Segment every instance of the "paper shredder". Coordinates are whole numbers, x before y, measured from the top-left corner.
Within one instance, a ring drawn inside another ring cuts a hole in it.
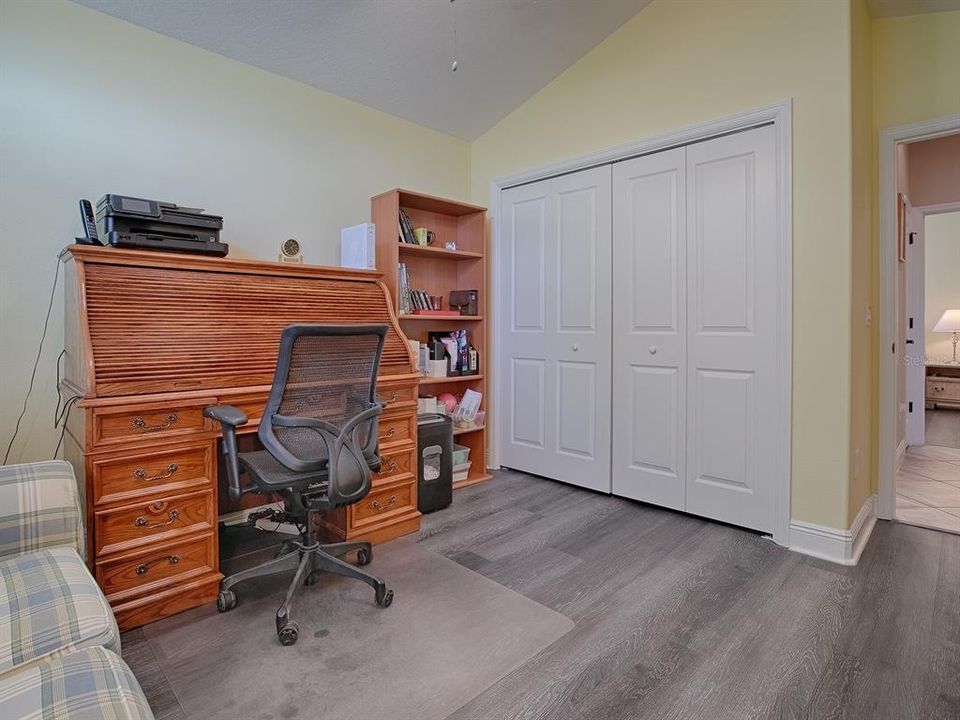
[[[452,503],[453,465],[453,421],[449,416],[437,413],[418,415],[418,508],[421,513],[427,513],[447,507]]]

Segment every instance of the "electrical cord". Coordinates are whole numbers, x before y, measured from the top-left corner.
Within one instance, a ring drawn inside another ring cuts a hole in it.
[[[63,412],[61,416],[62,426],[57,445],[53,457],[56,458],[60,450],[66,430],[67,420],[69,417],[69,413],[75,403],[79,400],[81,396],[75,395],[68,399],[64,405]],[[55,424],[55,428],[59,425]]]
[[[67,350],[63,349],[57,359],[56,368],[56,380],[57,402],[54,415],[54,427],[57,427],[59,423],[60,412],[60,408],[63,398],[60,389],[61,376],[60,363],[64,356]]]
[[[45,339],[47,332],[58,281],[62,255],[67,251],[65,249],[57,257],[55,274],[49,300],[40,341],[31,374],[27,392],[24,399],[22,409],[16,421],[14,431],[5,453],[2,464],[6,465],[21,423],[26,413],[29,399],[33,389]]]

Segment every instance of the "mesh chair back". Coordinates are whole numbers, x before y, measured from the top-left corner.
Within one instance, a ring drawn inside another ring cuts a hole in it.
[[[387,326],[339,326],[293,325],[286,328],[282,336],[276,374],[260,428],[260,438],[266,448],[279,460],[294,470],[305,470],[307,465],[315,470],[328,460],[331,449],[317,430],[304,427],[284,427],[272,422],[276,415],[321,420],[332,425],[337,435],[351,419],[372,406],[375,399],[376,378]],[[360,426],[354,438],[364,452],[376,450],[376,418]],[[298,462],[294,463],[282,452],[278,452],[277,444]]]

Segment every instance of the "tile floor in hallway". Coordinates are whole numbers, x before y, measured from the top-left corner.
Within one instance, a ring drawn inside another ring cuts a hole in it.
[[[960,534],[960,447],[949,447],[938,445],[929,444],[909,448],[896,478],[896,518],[903,522],[929,528],[948,531]],[[939,411],[932,417],[941,429],[955,421],[960,429],[960,411]],[[953,413],[955,417],[941,415],[938,413]],[[931,417],[927,422],[929,428]]]
[[[925,445],[939,446],[960,449],[960,409],[937,408],[925,410]]]

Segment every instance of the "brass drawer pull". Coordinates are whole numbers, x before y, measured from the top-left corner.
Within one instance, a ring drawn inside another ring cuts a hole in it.
[[[370,508],[376,511],[381,511],[386,509],[397,503],[398,499],[398,495],[392,495],[386,502],[382,504],[379,500],[375,499],[369,503]]]
[[[171,565],[177,565],[180,561],[180,557],[176,555],[170,555],[170,556],[141,564],[136,567],[136,574],[141,576],[146,574],[149,570],[151,565],[157,562],[161,562],[165,560]]]
[[[145,432],[152,432],[161,431],[169,428],[178,421],[178,417],[175,413],[170,413],[162,424],[158,425],[147,425],[145,421],[142,417],[135,417],[131,422],[131,426],[135,429],[141,430]]]
[[[393,436],[394,435],[396,431],[396,427],[395,426],[391,426],[387,432],[384,435],[385,438],[389,438]]]
[[[390,402],[394,402],[398,400],[399,398],[399,393],[397,390],[393,390],[390,397]]]
[[[388,463],[379,470],[377,474],[379,475],[383,475],[392,473],[396,470],[398,466],[395,460],[390,459]]]
[[[134,478],[143,481],[151,481],[164,480],[170,478],[178,469],[178,465],[175,463],[169,463],[165,473],[159,473],[148,477],[144,468],[138,468],[133,471]]]
[[[155,523],[150,523],[145,516],[139,516],[135,519],[134,524],[137,527],[144,527],[148,529],[152,529],[162,527],[170,524],[174,522],[179,518],[181,513],[179,509],[173,508],[168,514],[168,518],[166,521]]]

